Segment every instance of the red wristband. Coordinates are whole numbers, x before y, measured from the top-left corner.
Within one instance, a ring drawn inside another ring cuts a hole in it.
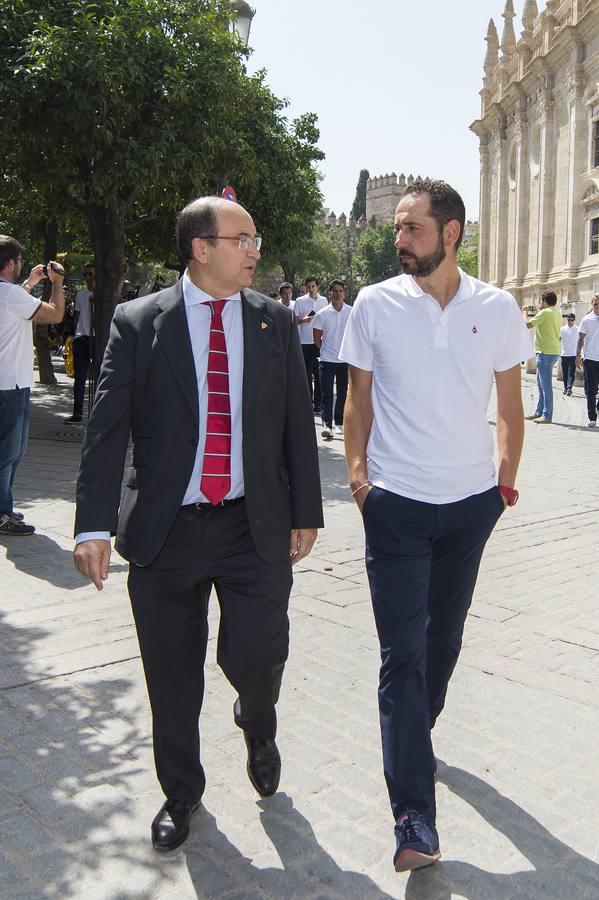
[[[501,495],[506,498],[508,506],[513,507],[517,502],[519,498],[519,492],[516,490],[507,486],[502,485],[498,485],[498,489]]]

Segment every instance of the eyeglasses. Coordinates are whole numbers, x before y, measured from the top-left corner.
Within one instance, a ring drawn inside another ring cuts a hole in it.
[[[224,240],[237,241],[239,250],[246,251],[252,249],[260,251],[262,243],[262,237],[258,235],[254,236],[244,235],[236,236],[203,235],[205,236],[196,236],[206,240]]]

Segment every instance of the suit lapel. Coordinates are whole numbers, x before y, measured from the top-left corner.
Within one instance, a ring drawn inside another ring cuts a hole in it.
[[[242,307],[244,354],[243,392],[242,406],[244,431],[249,427],[251,410],[258,390],[263,367],[261,362],[268,353],[274,329],[274,324],[266,309],[266,303],[255,291],[246,290],[241,292],[242,300]]]
[[[167,358],[176,380],[184,394],[191,413],[197,426],[199,427],[197,379],[183,295],[181,279],[175,286],[160,292],[157,301],[159,313],[154,321],[156,336]]]

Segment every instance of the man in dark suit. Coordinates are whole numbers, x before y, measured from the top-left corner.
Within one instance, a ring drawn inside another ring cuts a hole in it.
[[[192,814],[204,793],[205,777],[200,758],[198,721],[203,697],[208,598],[214,586],[221,609],[217,659],[238,695],[234,708],[235,723],[243,729],[248,752],[248,776],[262,797],[277,791],[280,771],[275,709],[288,648],[288,601],[292,583],[291,565],[309,554],[322,520],[321,496],[311,403],[302,354],[292,313],[281,305],[249,289],[262,243],[249,214],[235,202],[209,197],[192,202],[178,215],[177,248],[188,269],[175,287],[117,306],[83,450],[77,490],[75,566],[100,589],[108,574],[111,534],[116,534],[116,550],[130,562],[129,589],[153,715],[154,753],[158,778],[167,799],[151,825],[154,848],[172,850],[186,839]],[[134,449],[121,501],[121,485],[129,435]]]

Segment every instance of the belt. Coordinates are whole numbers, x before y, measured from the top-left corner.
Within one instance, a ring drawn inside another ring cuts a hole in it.
[[[245,497],[242,497],[230,499],[225,499],[214,505],[208,502],[199,502],[185,505],[181,507],[181,511],[187,511],[194,512],[208,510],[215,510],[235,506],[245,501]]]

